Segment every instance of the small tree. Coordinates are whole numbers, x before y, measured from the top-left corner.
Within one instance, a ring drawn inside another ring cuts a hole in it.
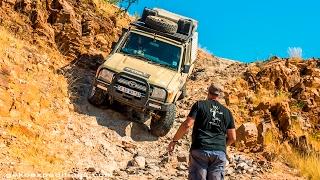
[[[298,47],[289,47],[288,50],[289,57],[292,58],[302,59],[302,48]]]
[[[137,2],[139,1],[137,0],[102,0],[108,3],[115,4],[115,5],[119,5],[121,9],[117,14],[127,13],[132,4],[136,3]]]
[[[138,0],[120,0],[120,6],[123,7],[123,10],[125,13],[128,12],[128,11],[132,4],[136,3]]]

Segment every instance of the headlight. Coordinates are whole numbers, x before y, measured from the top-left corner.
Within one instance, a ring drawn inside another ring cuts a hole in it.
[[[112,79],[113,79],[114,73],[106,69],[102,69],[99,73],[98,78],[99,79],[103,80],[109,83],[111,83]]]
[[[152,92],[151,97],[157,99],[161,100],[165,100],[166,96],[166,92],[165,90],[160,88],[154,87]]]

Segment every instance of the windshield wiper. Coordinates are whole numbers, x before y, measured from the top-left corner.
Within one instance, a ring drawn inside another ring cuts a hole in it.
[[[166,67],[171,69],[175,69],[171,66],[166,64],[158,64],[161,66]]]
[[[126,55],[137,58],[144,60],[146,60],[146,58],[144,56],[136,54],[132,54],[124,51],[120,51],[122,52]]]
[[[162,64],[157,62],[149,61],[147,62],[150,62],[152,64],[158,65],[163,67],[175,70],[176,69],[171,66],[167,64]]]

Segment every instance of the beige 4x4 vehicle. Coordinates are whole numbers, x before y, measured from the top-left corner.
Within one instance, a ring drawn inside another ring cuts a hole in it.
[[[124,29],[121,37],[117,43],[113,45],[113,50],[104,63],[98,68],[88,99],[93,104],[98,106],[106,102],[110,104],[116,101],[134,108],[137,112],[152,116],[150,128],[152,134],[158,136],[163,136],[167,134],[172,126],[175,118],[176,111],[175,102],[186,95],[186,81],[192,70],[197,56],[198,33],[196,32],[197,26],[197,21],[158,8],[150,9],[145,8],[143,12],[142,18],[132,23],[129,29]]]

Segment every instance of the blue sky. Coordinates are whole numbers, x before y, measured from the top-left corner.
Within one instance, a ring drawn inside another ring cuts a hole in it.
[[[258,0],[183,0],[138,0],[138,3],[132,6],[130,10],[130,14],[137,12],[141,15],[142,11],[144,7],[158,7],[199,20],[199,44],[215,55],[222,57],[248,62],[259,60],[263,60],[273,55],[284,57],[288,57],[288,47],[301,47],[303,51],[303,58],[316,57],[320,57],[320,13],[319,15],[320,4],[320,0],[266,0],[262,1]]]

